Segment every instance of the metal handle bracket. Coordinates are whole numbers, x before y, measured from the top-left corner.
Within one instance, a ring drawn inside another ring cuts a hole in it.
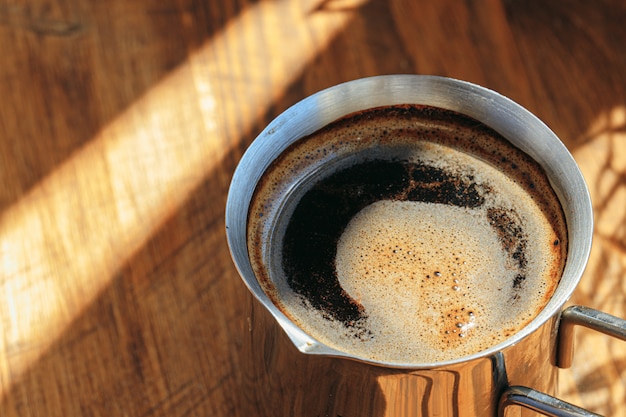
[[[504,416],[505,410],[508,406],[515,405],[529,409],[551,417],[601,417],[601,416],[569,403],[546,394],[526,387],[516,386],[510,386],[500,398],[499,409],[499,416]]]
[[[560,368],[569,368],[572,364],[574,345],[574,328],[577,325],[589,328],[610,336],[626,341],[626,320],[602,312],[588,307],[580,306],[570,306],[561,313],[561,320],[559,330],[559,334],[557,364]]]

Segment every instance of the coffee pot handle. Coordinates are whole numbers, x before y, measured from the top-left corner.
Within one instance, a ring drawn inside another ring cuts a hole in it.
[[[577,325],[589,328],[610,336],[626,341],[626,320],[605,313],[588,307],[580,306],[572,306],[562,311],[559,331],[557,365],[561,368],[569,368],[572,364],[574,345],[574,328]]]
[[[500,398],[499,409],[498,415],[503,417],[507,407],[512,406],[520,406],[540,413],[552,417],[602,417],[601,415],[593,413],[577,406],[536,390],[530,388],[519,386],[510,386],[505,391]]]
[[[626,341],[626,320],[602,312],[588,307],[580,306],[571,306],[564,310],[561,314],[558,338],[557,365],[561,368],[569,368],[572,363],[574,344],[574,329],[577,325],[589,328],[622,340]],[[504,412],[507,407],[513,405],[531,409],[547,416],[558,417],[582,417],[601,416],[584,409],[543,393],[526,387],[512,386],[507,388],[500,398],[499,409],[499,416],[504,416]]]

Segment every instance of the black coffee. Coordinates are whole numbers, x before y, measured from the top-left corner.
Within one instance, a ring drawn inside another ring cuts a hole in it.
[[[423,106],[397,106],[374,109],[348,116],[295,143],[276,160],[258,186],[250,213],[249,246],[253,266],[266,292],[283,311],[313,337],[340,350],[376,360],[404,362],[434,362],[472,354],[500,342],[522,328],[545,306],[558,282],[565,259],[565,223],[559,203],[539,165],[492,130],[474,120],[449,111]]]

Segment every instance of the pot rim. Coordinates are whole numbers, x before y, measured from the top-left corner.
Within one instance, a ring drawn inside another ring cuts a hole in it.
[[[304,353],[348,358],[384,367],[410,369],[431,369],[463,363],[492,355],[514,345],[531,334],[557,314],[570,297],[581,278],[590,255],[593,230],[593,214],[590,196],[583,175],[571,154],[554,132],[538,118],[519,104],[494,91],[469,82],[440,76],[397,74],[356,79],[320,91],[296,103],[277,117],[262,131],[245,152],[233,175],[226,205],[226,235],[232,258],[242,279],[255,298],[272,314],[298,349]],[[309,336],[276,307],[258,283],[249,260],[247,246],[247,219],[249,205],[257,183],[271,162],[293,142],[350,113],[370,108],[395,104],[420,104],[443,108],[467,115],[494,129],[534,159],[543,167],[563,207],[567,223],[568,239],[568,255],[561,280],[549,302],[531,322],[518,332],[504,341],[478,353],[445,361],[429,363],[402,363],[372,360],[334,349]]]

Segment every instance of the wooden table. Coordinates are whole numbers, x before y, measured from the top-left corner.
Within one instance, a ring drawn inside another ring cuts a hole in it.
[[[242,401],[242,346],[248,323],[245,309],[252,299],[233,267],[224,235],[224,207],[230,177],[244,150],[265,125],[287,107],[313,92],[346,80],[378,74],[403,73],[436,74],[468,80],[499,91],[533,111],[561,137],[579,163],[589,185],[596,213],[595,244],[587,271],[572,300],[626,318],[626,76],[626,7],[622,1],[525,1],[301,0],[215,0],[0,1],[0,416],[250,416]],[[607,415],[626,415],[626,344],[583,330],[579,331],[573,369],[561,371],[560,394],[565,399]]]

